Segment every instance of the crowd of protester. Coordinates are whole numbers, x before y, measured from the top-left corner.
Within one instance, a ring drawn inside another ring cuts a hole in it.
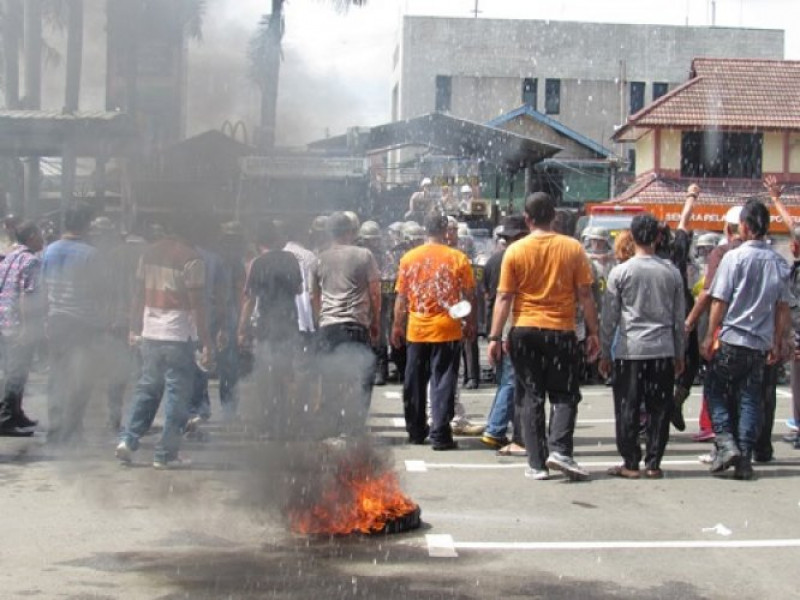
[[[80,443],[86,407],[102,369],[109,428],[120,435],[115,457],[129,464],[163,403],[164,422],[152,462],[157,469],[188,464],[179,452],[183,437],[197,432],[213,412],[208,378],[217,376],[222,419],[239,421],[242,377],[249,377],[258,400],[258,414],[248,423],[267,439],[320,420],[325,435],[358,436],[365,432],[373,385],[401,381],[408,442],[441,451],[457,449],[457,435],[480,435],[482,443],[503,455],[527,457],[526,477],[543,481],[556,469],[575,481],[590,475],[575,459],[573,442],[582,382],[599,378],[612,386],[620,464],[607,472],[620,478],[660,478],[671,426],[685,430],[682,408],[698,375],[703,377],[703,407],[696,441],[715,441],[707,461],[715,474],[733,468],[736,479],[752,479],[754,462],[770,462],[778,366],[793,359],[800,323],[797,271],[768,244],[769,210],[758,198],[731,209],[726,216],[723,239],[701,235],[695,245],[688,224],[701,189],[692,184],[675,231],[644,212],[615,237],[595,226],[575,240],[571,221],[545,192],[528,197],[523,213],[505,217],[497,232],[497,247],[477,281],[459,222],[421,191],[410,201],[409,221],[382,228],[347,211],[306,220],[264,221],[251,228],[178,213],[138,235],[120,235],[113,223],[82,205],[66,210],[62,235],[55,240],[33,222],[6,219],[6,231],[15,240],[0,263],[0,317],[5,375],[0,421],[0,436],[31,437],[39,424],[22,410],[28,376],[37,361],[47,367],[47,443]],[[471,424],[459,399],[459,374],[463,367],[465,388],[474,389],[481,380],[478,341],[478,294],[485,298],[489,363],[495,368],[496,394],[484,426]],[[766,182],[773,205],[789,223],[779,184]],[[790,227],[791,253],[800,258],[800,243]],[[466,301],[471,308],[466,315],[451,312]]]

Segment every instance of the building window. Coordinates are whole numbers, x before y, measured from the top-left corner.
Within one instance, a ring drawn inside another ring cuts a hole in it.
[[[560,114],[560,79],[546,79],[545,86],[545,110],[546,114]]]
[[[537,107],[537,78],[524,78],[522,86],[522,102],[535,110]]]
[[[762,175],[762,151],[763,141],[762,134],[710,131],[703,132],[684,132],[682,136],[681,159],[681,176],[686,177],[760,179]]]
[[[452,78],[449,76],[436,76],[436,89],[435,112],[448,112],[451,108],[452,82]]]
[[[654,82],[652,85],[652,100],[654,101],[667,93],[668,89],[668,83],[660,82]]]
[[[645,91],[645,82],[630,82],[629,86],[630,88],[630,107],[629,114],[634,114],[640,111],[644,107]]]

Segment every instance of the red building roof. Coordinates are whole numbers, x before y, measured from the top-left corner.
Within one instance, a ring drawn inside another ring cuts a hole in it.
[[[689,81],[671,91],[632,116],[614,135],[615,141],[634,141],[646,131],[655,127],[668,127],[702,129],[712,128],[800,130],[800,61],[696,58],[693,62]]]
[[[769,196],[762,182],[758,180],[727,179],[704,179],[699,181],[683,179],[660,177],[652,173],[637,178],[633,185],[609,202],[640,205],[660,204],[680,204],[684,202],[689,184],[697,182],[701,187],[701,194],[697,202],[701,205],[742,205],[750,198],[756,197],[769,204]],[[800,206],[800,187],[787,185],[781,198],[787,206]]]

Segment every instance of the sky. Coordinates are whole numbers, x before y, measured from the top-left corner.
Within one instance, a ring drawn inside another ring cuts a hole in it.
[[[390,119],[391,59],[402,14],[472,17],[476,0],[369,0],[366,6],[339,13],[326,0],[287,0],[279,104],[278,142],[296,146],[318,138],[342,133],[351,125],[375,125]],[[203,43],[192,43],[190,64],[189,135],[220,124],[226,118],[257,122],[258,92],[247,76],[244,58],[248,41],[262,14],[270,8],[270,0],[209,0]],[[519,18],[702,26],[711,24],[711,0],[519,0],[478,0],[479,18]],[[785,29],[785,59],[800,59],[800,4],[795,0],[715,0],[716,26]]]

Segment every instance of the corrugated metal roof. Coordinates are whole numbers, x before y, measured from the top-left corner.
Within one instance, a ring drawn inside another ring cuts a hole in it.
[[[668,93],[630,117],[626,123],[613,137],[618,141],[629,141],[637,138],[645,130],[655,127],[759,129],[800,129],[800,61],[698,58],[693,61],[690,81]]]
[[[69,113],[53,110],[6,110],[4,109],[0,111],[0,119],[21,120],[52,121],[75,121],[82,120],[105,121],[110,121],[124,118],[126,114],[118,112],[96,111]]]

